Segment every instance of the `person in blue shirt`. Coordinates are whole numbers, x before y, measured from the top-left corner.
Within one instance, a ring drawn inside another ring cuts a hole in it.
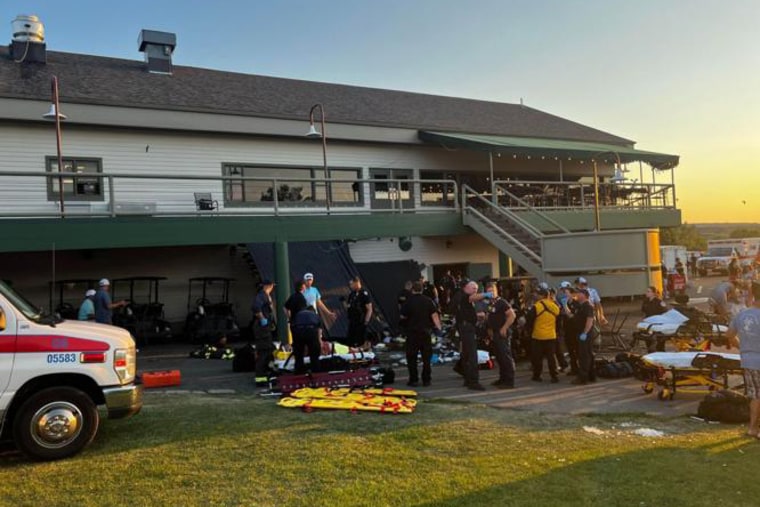
[[[322,300],[321,293],[314,284],[314,275],[311,273],[306,273],[303,278],[306,285],[306,288],[303,294],[306,300],[308,306],[312,307],[316,310],[321,311],[328,315],[331,318],[335,319],[336,314],[327,307]]]
[[[110,288],[110,281],[105,278],[99,281],[99,289],[96,293],[93,299],[95,321],[99,323],[108,324],[112,324],[112,319],[113,309],[123,307],[127,305],[127,301],[112,302],[109,292]]]
[[[88,289],[85,294],[85,298],[81,304],[79,309],[78,316],[78,320],[82,321],[95,320],[95,308],[93,300],[96,293],[96,291],[92,289]]]
[[[739,313],[732,321],[726,334],[730,345],[739,347],[741,359],[741,365],[744,371],[745,388],[747,396],[750,400],[750,418],[747,431],[748,436],[760,439],[760,282],[753,282],[751,286],[751,294],[754,300],[753,305]]]

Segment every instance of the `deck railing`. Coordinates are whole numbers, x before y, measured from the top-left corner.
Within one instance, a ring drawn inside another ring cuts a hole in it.
[[[531,181],[497,180],[493,185],[493,191],[498,204],[509,208],[529,206],[545,209],[594,209],[594,183]],[[675,209],[674,186],[670,184],[624,183],[599,183],[599,206],[605,208],[640,209]]]
[[[3,171],[0,175],[0,218],[81,216],[112,217],[127,215],[170,216],[332,214],[401,213],[431,213],[460,211],[461,194],[457,182],[449,179],[343,179],[266,177],[87,173]],[[498,205],[512,209],[527,209],[540,214],[548,210],[591,210],[595,204],[593,184],[574,182],[518,181],[494,181],[492,195],[482,194]],[[675,208],[673,185],[657,184],[604,184],[599,185],[599,203],[601,208],[634,210]],[[62,210],[58,191],[62,186],[65,197]]]
[[[128,215],[173,216],[234,215],[335,214],[450,212],[459,210],[458,187],[454,180],[387,179],[376,178],[355,179],[219,176],[182,176],[131,174],[79,174],[75,173],[0,171],[0,218],[81,216],[112,217]],[[62,185],[65,197],[62,210],[58,192]]]

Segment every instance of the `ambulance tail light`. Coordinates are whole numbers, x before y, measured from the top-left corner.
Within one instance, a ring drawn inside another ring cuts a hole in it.
[[[131,382],[135,379],[136,367],[136,352],[134,347],[124,349],[116,349],[114,352],[114,370],[123,384]]]

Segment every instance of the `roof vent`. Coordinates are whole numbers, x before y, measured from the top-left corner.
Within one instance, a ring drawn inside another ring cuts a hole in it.
[[[176,45],[176,35],[172,33],[149,30],[142,29],[138,39],[139,51],[144,53],[148,71],[154,73],[171,74],[173,70],[172,63],[172,54]]]
[[[12,26],[11,57],[18,63],[46,63],[46,45],[44,42],[44,27],[37,16],[33,15],[19,15],[11,22]]]

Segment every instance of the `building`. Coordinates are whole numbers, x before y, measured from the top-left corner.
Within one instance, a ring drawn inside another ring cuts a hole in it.
[[[46,301],[48,280],[146,274],[168,276],[167,309],[172,321],[183,319],[187,279],[197,274],[237,277],[235,301],[244,317],[256,283],[248,268],[261,269],[247,245],[272,244],[275,276],[285,288],[300,269],[292,264],[294,241],[343,241],[356,264],[417,261],[431,278],[447,267],[465,270],[471,276],[508,276],[516,263],[532,275],[554,282],[583,272],[607,295],[634,294],[659,281],[658,227],[680,225],[672,174],[679,157],[635,149],[635,142],[527,106],[218,71],[173,65],[175,35],[143,30],[138,43],[144,62],[48,51],[35,21],[6,47],[0,46],[0,205],[0,278],[9,278],[37,300]],[[59,172],[55,124],[42,116],[51,106],[51,80],[55,76],[60,97],[62,168]],[[669,170],[669,183],[654,183],[656,173]]]

